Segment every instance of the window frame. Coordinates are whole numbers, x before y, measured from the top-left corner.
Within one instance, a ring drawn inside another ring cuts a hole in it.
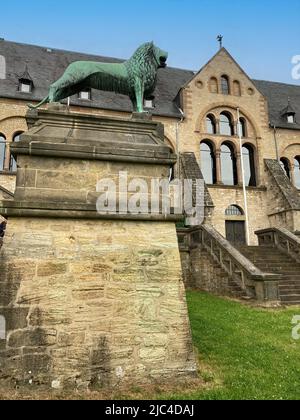
[[[221,91],[222,95],[228,96],[232,94],[231,93],[230,80],[228,76],[224,74],[224,75],[221,76],[220,81],[221,87]],[[226,89],[224,89],[224,84],[226,81]]]
[[[0,149],[2,144],[3,146],[4,144],[3,151],[3,158],[2,162],[0,159],[0,172],[4,172],[6,168],[5,167],[6,162],[7,146],[7,141],[6,136],[2,133],[0,133]],[[2,163],[4,164],[1,164]]]

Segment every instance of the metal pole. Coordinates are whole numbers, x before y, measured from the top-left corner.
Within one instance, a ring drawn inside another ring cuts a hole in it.
[[[250,236],[249,221],[248,202],[247,197],[247,193],[245,177],[244,161],[243,156],[242,134],[241,130],[240,117],[240,110],[241,109],[237,108],[238,122],[238,132],[240,144],[241,165],[242,173],[243,188],[244,200],[245,213],[246,221],[246,233],[247,239],[246,237],[247,245],[251,244],[250,243]]]
[[[275,125],[273,126],[274,132],[274,137],[276,152],[276,157],[279,163],[280,163],[279,151],[277,137],[277,130]]]

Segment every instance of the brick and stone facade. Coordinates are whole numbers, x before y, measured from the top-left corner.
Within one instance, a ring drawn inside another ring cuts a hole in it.
[[[300,128],[298,124],[288,125],[282,118],[280,104],[277,111],[276,131],[273,126],[274,108],[277,104],[271,103],[267,94],[269,89],[271,94],[277,87],[275,83],[252,81],[223,47],[197,74],[181,70],[169,69],[167,73],[160,72],[157,92],[156,107],[152,110],[156,121],[163,123],[165,128],[165,140],[177,153],[194,153],[201,169],[201,160],[200,145],[203,140],[209,141],[214,149],[216,177],[214,185],[207,185],[215,209],[210,213],[211,223],[221,233],[225,235],[226,209],[231,205],[235,205],[244,210],[244,202],[242,188],[241,158],[237,126],[237,107],[246,124],[246,132],[242,142],[253,148],[256,184],[248,188],[250,242],[256,245],[255,231],[272,225],[273,216],[270,212],[270,195],[266,192],[270,185],[270,180],[265,167],[265,159],[287,158],[290,163],[290,177],[292,182],[296,183],[294,173],[294,158],[300,155]],[[27,103],[30,97],[22,99],[22,93],[16,93],[14,99],[12,93],[1,95],[0,85],[0,133],[4,135],[7,141],[5,171],[0,173],[0,185],[13,193],[15,186],[15,175],[9,172],[10,162],[9,146],[15,135],[27,129],[26,121]],[[101,108],[100,94],[95,92],[90,103],[81,103],[78,99],[71,100],[70,112],[74,112],[121,117],[129,117],[130,111],[128,103],[122,99],[106,98]],[[221,149],[224,142],[231,145],[236,165],[237,185],[222,185]],[[220,115],[225,112],[232,116],[233,133],[229,136],[220,133]],[[297,97],[298,86],[278,84],[278,90],[282,103],[286,100],[284,95]],[[206,120],[207,115],[214,116],[216,125],[216,134],[208,134]],[[222,78],[226,74],[229,92],[222,92]],[[288,228],[294,231],[300,230],[295,216],[293,225],[289,224]],[[41,81],[42,86],[36,86],[32,95],[39,94],[45,83]],[[42,51],[35,50],[31,53],[40,55],[41,59],[45,59]],[[33,72],[38,70],[31,69],[33,79],[40,77]],[[184,114],[184,118],[180,120],[179,106]],[[49,62],[49,68],[57,62]],[[47,60],[51,60],[49,52]],[[52,77],[57,77],[57,71]],[[74,59],[70,53],[70,60]]]

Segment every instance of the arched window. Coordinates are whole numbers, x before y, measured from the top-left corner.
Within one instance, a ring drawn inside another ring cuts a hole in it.
[[[300,189],[300,156],[296,156],[294,162],[294,176],[295,184],[296,188]]]
[[[228,76],[224,75],[221,78],[221,86],[222,94],[225,95],[229,95],[230,93],[230,87],[229,80]]]
[[[218,81],[217,78],[213,77],[210,80],[209,86],[211,94],[212,93],[218,93],[219,91],[218,85]]]
[[[0,133],[0,171],[3,171],[5,168],[5,164],[6,146],[6,139],[4,135]]]
[[[215,117],[211,114],[206,117],[206,129],[208,134],[216,134],[216,124]]]
[[[226,112],[222,112],[220,116],[220,134],[225,135],[231,136],[234,135],[234,131],[232,119],[231,114]]]
[[[254,149],[252,145],[244,145],[242,149],[243,158],[245,175],[245,181],[247,186],[257,186],[256,174],[255,155]]]
[[[15,159],[11,153],[10,162],[10,171],[12,172],[16,172],[17,170],[17,163]],[[13,142],[18,142],[20,141],[20,137],[22,133],[23,132],[17,132],[13,137]]]
[[[204,179],[207,184],[215,184],[216,182],[216,160],[213,146],[210,141],[206,140],[201,142],[200,148],[201,154],[201,169]]]
[[[244,212],[239,206],[235,205],[231,205],[226,209],[225,214],[227,216],[244,216]]]
[[[244,118],[240,118],[239,123],[239,129],[242,137],[247,137],[247,127],[246,120]]]
[[[284,157],[280,159],[280,163],[283,170],[289,179],[291,179],[291,168],[290,161],[286,158]]]
[[[236,96],[241,96],[241,86],[239,81],[234,81],[233,84],[233,94]]]
[[[6,61],[4,56],[0,55],[0,80],[5,80],[6,78]]]
[[[229,143],[224,143],[221,147],[221,165],[222,181],[224,185],[236,185],[238,184],[237,175],[237,167],[235,154],[233,146]]]

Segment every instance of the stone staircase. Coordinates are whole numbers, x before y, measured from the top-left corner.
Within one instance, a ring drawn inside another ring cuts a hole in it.
[[[286,305],[300,305],[300,263],[298,263],[292,258],[288,256],[283,252],[272,246],[244,246],[238,248],[240,252],[262,271],[270,273],[280,274],[281,278],[279,282],[279,289],[281,302]]]
[[[240,299],[242,298],[246,298],[246,293],[228,274],[212,256],[205,249],[198,247],[193,249],[190,256],[191,260],[192,270],[194,274],[193,278],[193,282],[190,286],[209,292],[213,289],[217,294],[224,295]]]

